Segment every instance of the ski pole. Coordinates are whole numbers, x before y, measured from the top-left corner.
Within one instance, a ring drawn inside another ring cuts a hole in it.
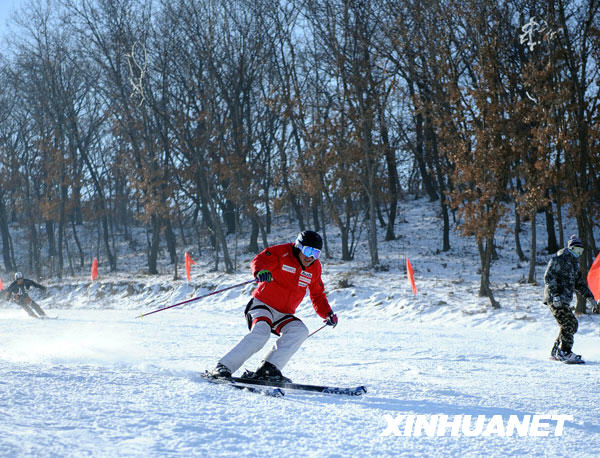
[[[324,328],[328,326],[329,325],[325,324],[319,328],[308,335],[307,338],[308,338],[315,334]]]
[[[218,290],[208,294],[183,301],[172,305],[155,310],[141,315],[136,318],[142,318],[149,315],[165,310],[201,299],[213,295],[232,289],[238,287],[257,281],[255,278],[251,280],[247,281],[228,287]]]

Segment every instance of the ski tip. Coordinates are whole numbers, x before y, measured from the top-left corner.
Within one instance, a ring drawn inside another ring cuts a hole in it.
[[[367,393],[367,389],[366,386],[359,386],[356,390],[362,394],[366,394]]]

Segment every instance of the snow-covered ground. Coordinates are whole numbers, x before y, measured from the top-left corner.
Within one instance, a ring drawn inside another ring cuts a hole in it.
[[[582,316],[574,348],[588,361],[585,365],[569,366],[547,359],[558,328],[541,300],[542,286],[521,283],[528,266],[517,264],[510,235],[498,234],[500,259],[492,267],[494,291],[503,308],[492,310],[487,299],[478,297],[478,256],[472,241],[453,234],[451,253],[438,253],[441,224],[434,205],[420,200],[404,210],[405,223],[398,225],[399,240],[379,244],[386,271],[371,272],[363,246],[352,263],[323,258],[325,282],[331,304],[341,320],[336,329],[326,328],[308,339],[283,372],[297,382],[348,386],[367,385],[368,392],[362,399],[287,391],[284,398],[276,399],[206,383],[197,374],[211,367],[246,331],[243,309],[249,298],[250,285],[140,319],[141,313],[248,280],[250,255],[243,256],[240,272],[230,275],[210,271],[212,260],[202,259],[194,267],[192,285],[170,281],[171,274],[151,278],[129,272],[101,276],[100,281],[90,285],[83,276],[50,283],[49,294],[39,302],[56,320],[33,320],[14,305],[4,304],[0,309],[0,456],[433,456],[494,455],[597,456],[600,445],[600,344],[598,316]],[[512,415],[524,421],[527,415],[569,415],[561,436],[555,436],[554,422],[545,416],[547,436],[502,436],[497,429],[486,435],[449,434],[399,436],[388,434],[391,418],[403,433],[402,416],[418,415],[431,422],[446,414],[450,420],[471,414],[473,421],[481,414],[489,421],[499,415],[505,423]],[[322,323],[305,300],[298,313],[311,330],[317,329]],[[404,273],[406,255],[411,259],[419,292],[414,296]],[[287,228],[271,240],[275,244],[293,238],[294,228]],[[260,363],[260,353],[245,365],[252,370]],[[328,228],[330,243],[335,247],[335,229]],[[544,267],[539,265],[537,275],[541,283]]]

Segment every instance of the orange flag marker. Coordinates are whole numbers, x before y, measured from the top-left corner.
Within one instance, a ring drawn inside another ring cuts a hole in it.
[[[94,258],[91,269],[91,280],[94,281],[98,278],[98,262],[97,258]]]
[[[413,294],[417,294],[417,289],[414,278],[414,272],[411,264],[408,258],[407,257],[406,263],[407,261],[407,276],[411,284]]]
[[[3,290],[4,290],[4,286],[2,281],[0,277],[0,291]]]
[[[190,272],[191,268],[191,264],[197,264],[193,261],[188,252],[185,252],[185,263],[186,273],[188,281],[189,283],[191,280]]]
[[[590,268],[588,272],[587,279],[588,287],[592,292],[596,301],[600,301],[600,253],[598,255]]]

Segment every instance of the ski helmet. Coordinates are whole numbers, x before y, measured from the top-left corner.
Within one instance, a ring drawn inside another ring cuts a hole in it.
[[[307,230],[308,231],[303,231],[298,234],[295,244],[296,246],[299,244],[302,246],[306,246],[314,248],[318,250],[322,250],[323,246],[323,241],[321,237],[318,233],[313,231]]]
[[[574,234],[572,234],[568,242],[568,248],[571,249],[575,247],[579,247],[583,248],[584,246],[580,239]]]
[[[15,280],[18,280],[23,278],[23,276],[22,272],[16,272],[15,275]]]
[[[568,243],[568,249],[577,257],[581,256],[583,254],[584,250],[584,246],[580,239],[575,235],[572,235],[569,240]]]

